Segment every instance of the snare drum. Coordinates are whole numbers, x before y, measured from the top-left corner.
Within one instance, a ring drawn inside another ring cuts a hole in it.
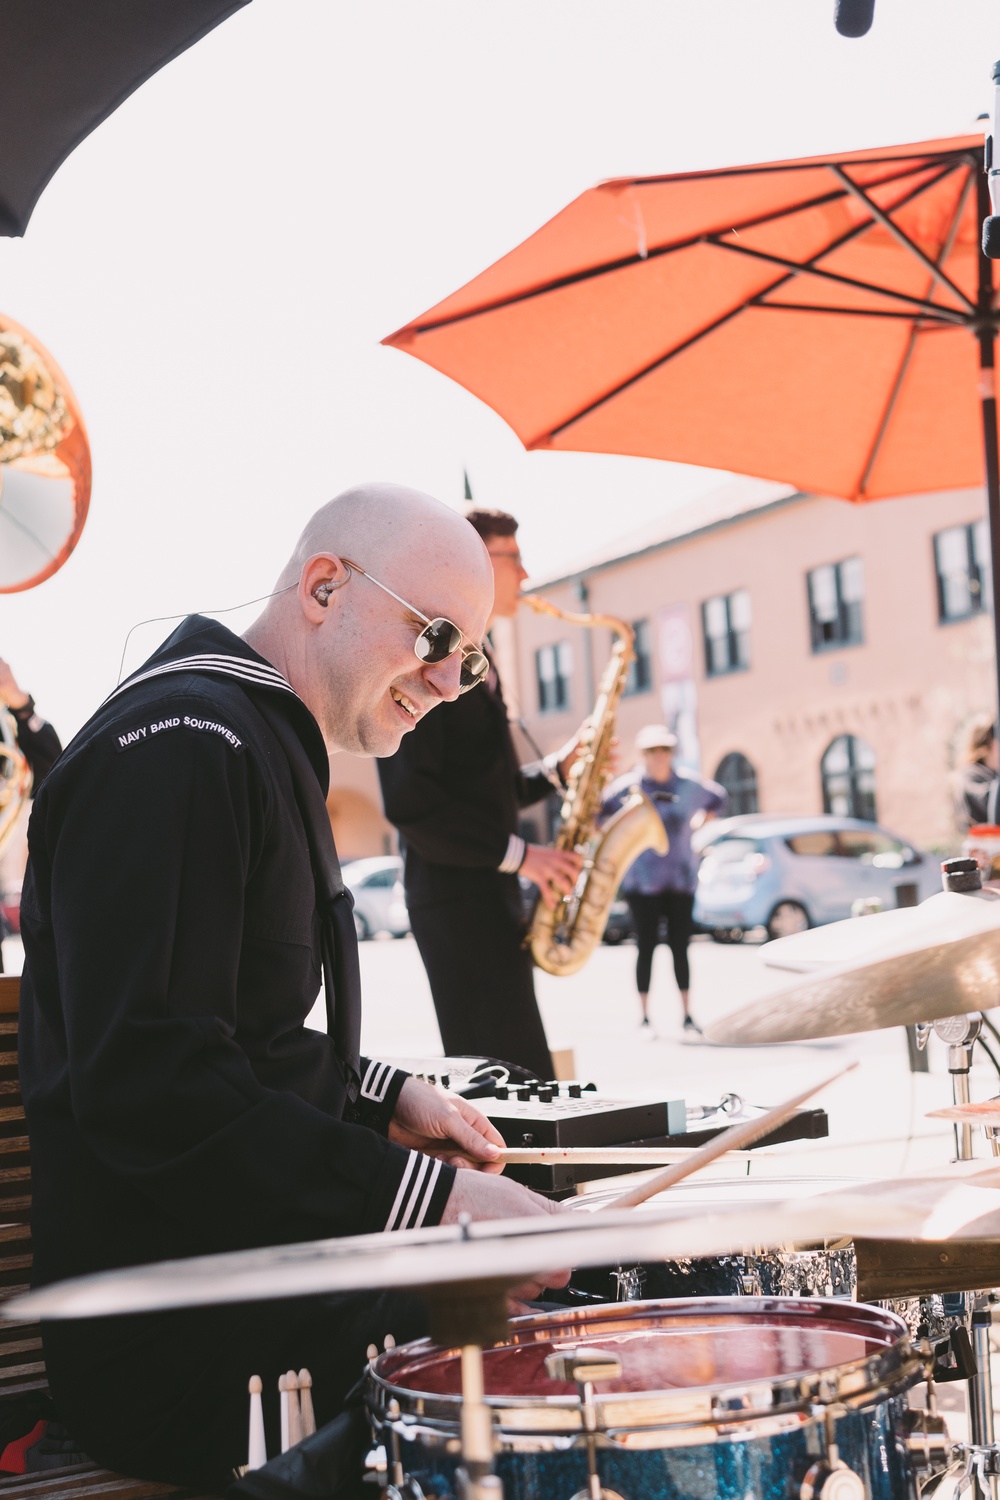
[[[916,1489],[905,1437],[906,1392],[922,1372],[903,1322],[884,1310],[832,1301],[739,1298],[690,1300],[562,1311],[514,1320],[509,1338],[484,1352],[486,1398],[493,1424],[496,1464],[506,1500],[569,1500],[588,1487],[588,1465],[593,1461],[604,1494],[631,1500],[788,1500],[818,1495],[829,1472],[829,1439],[851,1473],[837,1493],[871,1500],[914,1500]],[[424,1340],[385,1353],[371,1364],[367,1395],[369,1415],[391,1455],[425,1496],[453,1500],[460,1457],[460,1354]],[[571,1355],[579,1348],[620,1364],[621,1375],[585,1386],[551,1377],[545,1361],[554,1354]]]
[[[624,1301],[700,1296],[835,1297],[853,1301],[857,1292],[857,1267],[854,1246],[848,1241],[778,1248],[747,1247],[744,1253],[580,1270],[574,1273],[572,1287],[605,1300]],[[851,1187],[855,1179],[741,1177],[679,1184],[637,1206],[636,1213],[673,1204],[707,1214],[737,1202],[790,1199]],[[608,1207],[622,1190],[621,1186],[585,1194],[570,1203],[573,1210],[585,1211]]]

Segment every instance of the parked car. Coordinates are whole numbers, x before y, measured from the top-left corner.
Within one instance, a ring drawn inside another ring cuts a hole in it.
[[[365,940],[385,931],[395,937],[405,936],[410,929],[402,881],[403,861],[395,855],[354,860],[343,867],[343,877],[354,898],[354,920],[359,940]]]
[[[762,927],[774,938],[849,917],[856,902],[867,901],[886,909],[918,903],[941,889],[939,860],[875,823],[826,815],[788,818],[756,814],[723,819],[707,824],[696,839],[702,855],[694,908],[694,921],[720,941],[739,941],[749,929]]]

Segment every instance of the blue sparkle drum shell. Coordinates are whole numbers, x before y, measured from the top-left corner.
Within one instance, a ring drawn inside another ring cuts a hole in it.
[[[861,1479],[867,1500],[913,1500],[917,1492],[905,1439],[906,1392],[922,1375],[904,1323],[888,1311],[841,1301],[741,1297],[663,1301],[566,1310],[513,1320],[509,1338],[484,1351],[485,1390],[493,1424],[497,1472],[503,1481],[505,1500],[569,1500],[587,1486],[587,1451],[581,1400],[574,1385],[549,1378],[546,1356],[578,1348],[594,1349],[621,1363],[620,1378],[595,1383],[597,1469],[603,1487],[626,1500],[797,1500],[807,1471],[826,1455],[826,1412],[835,1409],[834,1428],[841,1460]],[[374,1428],[426,1497],[454,1500],[460,1462],[460,1350],[439,1348],[424,1340],[389,1351],[374,1361],[369,1373],[367,1404]]]

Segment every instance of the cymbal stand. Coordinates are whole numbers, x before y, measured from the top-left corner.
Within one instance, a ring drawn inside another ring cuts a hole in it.
[[[953,1102],[957,1105],[971,1102],[969,1082],[974,1045],[982,1029],[982,1017],[975,1015],[958,1015],[933,1022],[933,1031],[948,1047],[948,1070],[952,1079]],[[957,1160],[973,1160],[973,1126],[957,1121],[954,1127]]]
[[[972,1309],[972,1340],[977,1372],[968,1382],[968,1400],[971,1441],[969,1451],[986,1494],[993,1500],[997,1500],[997,1478],[1000,1473],[1000,1453],[995,1442],[993,1395],[989,1335],[991,1315],[989,1302],[979,1295],[969,1292]],[[982,1018],[974,1015],[960,1015],[933,1022],[934,1033],[948,1045],[948,1069],[952,1079],[953,1102],[960,1105],[971,1102],[969,1082],[974,1045],[982,1029]],[[957,1161],[973,1160],[973,1126],[956,1121],[955,1136]]]
[[[492,1415],[485,1399],[483,1348],[505,1337],[508,1329],[507,1296],[514,1283],[505,1279],[457,1283],[421,1288],[430,1309],[430,1333],[433,1340],[444,1347],[460,1348],[462,1397],[461,1424],[462,1467],[456,1473],[457,1500],[503,1500],[503,1485],[495,1471]]]

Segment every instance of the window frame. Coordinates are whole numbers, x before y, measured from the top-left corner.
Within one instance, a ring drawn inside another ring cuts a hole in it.
[[[573,661],[571,644],[567,639],[545,643],[535,648],[535,665],[536,693],[539,715],[570,712],[572,705],[572,683]],[[552,677],[544,677],[542,671],[542,658],[545,653],[551,653],[553,672]],[[551,689],[553,701],[547,701]]]
[[[652,654],[649,633],[649,617],[630,622],[634,637],[635,658],[631,661],[622,697],[634,697],[653,690]]]
[[[750,594],[747,588],[738,588],[723,594],[714,595],[701,602],[701,614],[705,673],[707,680],[751,670],[750,634],[752,626],[752,610],[748,609],[748,624],[743,628],[738,628],[734,622],[733,601],[742,596],[746,598],[749,608]],[[717,603],[722,605],[725,613],[725,636],[711,635],[709,631],[709,609]],[[726,665],[714,666],[711,646],[714,641],[725,641]]]
[[[806,571],[807,599],[809,614],[811,653],[817,655],[865,644],[863,610],[865,595],[863,559],[858,553],[831,563],[818,564]],[[827,640],[822,637],[822,629],[825,623],[817,614],[813,578],[828,569],[833,573],[837,631],[836,638]],[[860,597],[856,600],[845,598],[844,581],[844,569],[855,563],[859,566],[861,579]],[[857,634],[851,633],[852,624],[856,624]]]
[[[821,787],[824,813],[839,817],[849,817],[863,822],[877,823],[877,791],[876,778],[877,758],[872,747],[858,736],[850,733],[835,736],[827,745],[820,758]],[[846,813],[833,810],[829,784],[832,778],[846,778],[849,795],[849,809]],[[846,744],[847,764],[844,770],[826,771],[825,762],[831,751],[841,740]],[[872,757],[872,765],[861,765],[855,757],[855,745],[864,745]],[[864,778],[870,778],[870,786],[864,788],[861,784]],[[870,807],[870,814],[862,809]]]
[[[986,534],[987,553],[984,566],[979,557],[976,534],[980,528],[986,530],[986,523],[982,517],[977,520],[943,528],[932,535],[932,545],[938,606],[938,625],[946,625],[963,622],[992,610],[992,594],[989,564],[989,551],[988,530]],[[941,564],[941,541],[946,535],[963,533],[966,555],[965,583],[971,607],[960,613],[951,613],[946,608],[946,579],[950,576],[943,571]]]
[[[729,751],[721,758],[713,775],[713,780],[725,787],[729,800],[726,810],[726,816],[740,816],[754,814],[759,811],[759,786],[756,767],[744,753],[739,751]],[[739,761],[740,779],[733,778],[736,785],[736,792],[735,796],[721,774],[729,761]],[[736,806],[737,802],[745,798],[752,789],[753,807]]]

